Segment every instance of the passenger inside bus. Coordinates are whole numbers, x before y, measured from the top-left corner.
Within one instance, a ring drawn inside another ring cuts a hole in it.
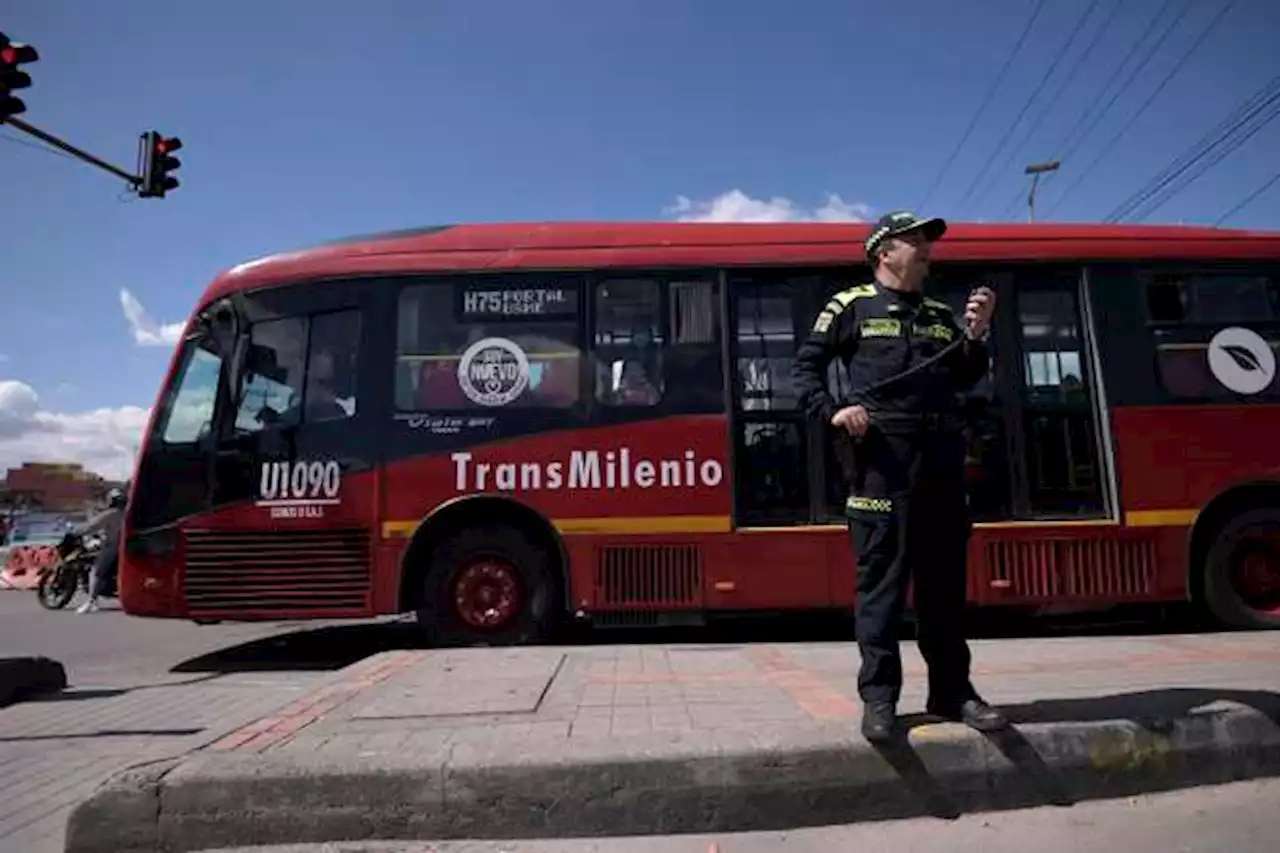
[[[260,389],[263,384],[269,383],[278,386],[271,392],[260,390],[263,400],[254,417],[260,424],[279,427],[346,418],[354,415],[354,406],[352,402],[343,403],[342,386],[350,383],[342,381],[337,366],[342,353],[335,354],[333,344],[319,341],[313,348],[304,378],[296,375],[301,371],[278,367],[277,351],[269,347],[255,345],[251,349],[251,371],[246,396],[247,404],[256,384]],[[277,411],[268,400],[278,395],[287,403],[283,411]]]
[[[612,362],[610,371],[611,383],[607,395],[601,396],[613,405],[622,406],[652,406],[661,401],[661,394],[649,378],[646,370],[640,359],[616,359]]]
[[[340,400],[335,385],[336,373],[334,353],[328,347],[313,351],[310,361],[303,396],[283,416],[286,422],[295,422],[300,418],[307,423],[347,418],[350,413]]]

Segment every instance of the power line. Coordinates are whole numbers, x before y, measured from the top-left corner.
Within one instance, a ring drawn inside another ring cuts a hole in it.
[[[1266,191],[1280,180],[1280,172],[1278,172],[1253,192],[1248,195],[1242,200],[1222,214],[1213,224],[1216,226],[1220,225],[1229,217],[1247,206],[1255,199]]]
[[[1109,215],[1105,221],[1118,223],[1125,215],[1138,222],[1157,210],[1227,156],[1235,151],[1280,114],[1280,91],[1274,91],[1259,104],[1249,109],[1247,113],[1205,147],[1147,191],[1134,194]],[[1200,163],[1200,167],[1176,186],[1173,185]],[[1252,122],[1253,126],[1241,135],[1236,134]],[[1211,161],[1202,162],[1211,154],[1215,155]],[[1254,122],[1260,115],[1264,115],[1260,121]],[[1139,212],[1145,206],[1145,212]]]
[[[1157,24],[1173,4],[1174,0],[1165,0],[1164,4],[1148,24],[1146,29],[1135,42],[1132,49],[1126,52],[1122,61],[1098,93],[1088,104],[1072,128],[1055,148],[1060,152],[1079,142],[1073,142],[1078,131],[1083,128],[1104,97],[1126,69],[1130,61],[1138,56],[1137,49],[1155,29]],[[1060,155],[1051,159],[1061,160],[1064,158]]]
[[[1054,205],[1054,210],[1065,200],[1106,157],[1115,151],[1115,146],[1124,135],[1146,111],[1201,46],[1238,0],[1228,0],[1225,4],[1206,26],[1138,109],[1131,114],[1129,119],[1101,149],[1095,158],[1083,170],[1079,170],[1074,181],[1058,198]]]
[[[1125,58],[1107,80],[1101,91],[1094,97],[1071,129],[1057,146],[1059,153],[1053,156],[1052,160],[1064,160],[1074,152],[1103,117],[1133,80],[1135,73],[1139,72],[1151,57],[1154,51],[1148,51],[1147,57],[1120,87],[1098,114],[1094,115],[1094,111],[1120,76],[1129,65],[1130,60],[1137,58],[1139,45],[1143,44],[1151,34],[1156,31],[1156,26],[1174,4],[1174,0],[1165,0],[1165,5],[1160,8],[1138,40],[1134,42],[1133,49],[1125,53]],[[1164,37],[1156,38],[1156,50],[1169,34],[1166,30]],[[1076,136],[1082,127],[1085,131]]]
[[[1139,214],[1135,214],[1135,221],[1142,221],[1159,209],[1184,190],[1224,159],[1237,150],[1246,142],[1277,118],[1280,114],[1280,107],[1273,110],[1259,123],[1242,136],[1223,149],[1210,161],[1176,187],[1166,190],[1161,197]]]
[[[1138,75],[1150,62],[1161,47],[1194,4],[1196,0],[1188,0],[1179,13],[1150,48],[1140,64],[1130,73],[1128,77],[1090,124],[1083,134],[1075,142],[1059,159],[1064,160],[1077,150],[1081,144],[1087,139],[1123,93],[1130,87]],[[1050,214],[1060,206],[1067,193],[1063,193],[1054,203],[1048,213]],[[1076,182],[1069,188],[1068,192],[1075,189],[1082,177],[1078,177]]]
[[[1020,142],[1015,148],[1009,159],[1009,164],[1016,164],[1022,152],[1059,101],[1086,61],[1100,42],[1103,35],[1110,32],[1110,27],[1123,5],[1124,0],[1117,0],[1107,17],[1096,30],[1090,43],[1076,59],[1071,69],[1053,94],[1045,101],[1045,105]],[[1008,216],[1015,207],[1020,204],[1024,197],[1023,190],[1020,186],[1002,211],[1002,216]]]
[[[962,196],[956,207],[961,208],[975,189],[985,178],[989,169],[1005,144],[1011,138],[1014,131],[1057,68],[1063,57],[1072,45],[1100,0],[1094,0],[1080,17],[1071,33],[1056,55],[1050,62],[1044,74],[1005,133],[998,138],[996,145],[983,167],[979,170],[969,187]],[[975,206],[986,195],[985,190],[974,199]]]
[[[1134,42],[1132,48],[1125,52],[1121,62],[1113,71],[1094,97],[1090,99],[1072,127],[1054,149],[1058,152],[1051,159],[1061,162],[1066,156],[1074,151],[1114,102],[1127,85],[1123,84],[1113,97],[1095,117],[1095,111],[1103,102],[1104,98],[1128,67],[1130,62],[1138,56],[1138,48],[1154,33],[1159,22],[1172,7],[1174,0],[1165,0],[1164,4],[1148,22],[1144,31]],[[1056,204],[1047,212],[1050,216],[1056,208]],[[1052,175],[1046,181],[1047,186],[1056,175]],[[1077,138],[1077,135],[1083,128],[1085,132]],[[1094,120],[1090,124],[1091,116]]]
[[[1120,203],[1105,217],[1103,221],[1118,221],[1130,213],[1146,200],[1153,196],[1194,165],[1195,161],[1205,156],[1217,145],[1246,123],[1268,105],[1270,99],[1280,93],[1280,76],[1270,81],[1251,97],[1233,110],[1215,126],[1140,188]]]
[[[1037,3],[1019,38],[977,110],[973,115],[963,135],[939,171],[917,209],[923,209],[974,129],[978,120],[989,104],[996,91],[1020,50],[1045,4],[1045,0],[1037,0]]]
[[[0,138],[8,142],[39,151],[47,154],[59,156],[69,159],[74,159],[70,155],[56,149],[28,141],[6,133],[0,133]]]
[[[1194,159],[1204,156],[1210,149],[1249,119],[1250,115],[1264,108],[1268,99],[1280,90],[1280,75],[1267,83],[1251,97],[1228,113],[1224,118],[1145,184],[1117,206],[1103,221],[1117,220],[1125,215],[1144,199],[1153,195],[1193,164]]]

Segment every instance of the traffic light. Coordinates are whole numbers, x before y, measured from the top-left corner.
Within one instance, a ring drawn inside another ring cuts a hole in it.
[[[19,68],[20,65],[38,61],[38,54],[34,47],[26,44],[12,43],[4,34],[0,32],[0,122],[26,111],[26,104],[20,99],[12,96],[11,91],[31,86],[31,77]]]
[[[181,182],[170,174],[181,166],[180,160],[170,155],[182,147],[181,140],[175,137],[167,138],[155,131],[148,131],[142,135],[143,161],[141,176],[142,180],[138,190],[139,197],[146,198],[154,197],[163,198],[167,192],[176,189]]]

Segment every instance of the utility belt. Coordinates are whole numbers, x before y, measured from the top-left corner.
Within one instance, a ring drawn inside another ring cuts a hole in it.
[[[878,430],[887,435],[900,435],[940,434],[963,431],[966,426],[964,419],[958,414],[947,412],[904,413],[876,411],[868,406],[871,430]],[[848,394],[847,400],[860,400],[887,387],[894,385],[932,364],[939,362],[964,344],[965,336],[958,337],[934,354],[901,372],[872,383]],[[856,439],[842,429],[838,429],[834,447],[848,484],[856,486],[858,479],[856,448],[861,439]]]
[[[869,410],[870,422],[867,435],[876,430],[885,435],[898,437],[955,434],[964,432],[968,426],[966,419],[959,413],[949,412],[889,412]],[[860,438],[851,435],[842,429],[836,429],[834,449],[847,484],[855,484],[859,478],[857,459],[860,444],[865,440],[866,435]]]
[[[879,429],[886,434],[901,435],[908,435],[926,433],[951,433],[965,431],[967,424],[965,418],[957,412],[922,412],[918,413],[900,412],[883,412],[869,411],[872,429]]]

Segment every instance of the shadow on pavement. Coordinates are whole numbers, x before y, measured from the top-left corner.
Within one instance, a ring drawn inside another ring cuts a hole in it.
[[[1193,710],[1218,701],[1227,701],[1250,707],[1280,725],[1280,693],[1268,691],[1238,690],[1215,688],[1167,688],[1101,697],[1039,700],[1028,703],[1002,706],[1003,710],[1014,723],[1050,723],[1128,720],[1152,731],[1163,731],[1171,719],[1188,716]]]
[[[1223,700],[1251,708],[1280,725],[1280,692],[1211,688],[1172,688],[1088,698],[1052,699],[1000,707],[1015,725],[1005,730],[984,735],[1016,769],[1009,779],[988,782],[1004,790],[987,789],[977,798],[997,800],[1001,809],[1051,805],[1068,807],[1083,799],[1102,795],[1097,791],[1079,790],[1073,795],[1071,778],[1049,766],[1035,746],[1015,727],[1020,724],[1084,723],[1122,720],[1132,722],[1155,734],[1172,730],[1174,718],[1186,717],[1196,710]],[[933,776],[905,736],[893,742],[872,745],[894,770],[919,804],[921,813],[944,819],[954,819],[969,811],[980,810],[972,800],[974,792],[950,790]],[[924,714],[910,714],[902,716],[903,731],[937,722],[937,718]],[[1134,793],[1141,788],[1117,788],[1113,794]],[[1164,783],[1175,788],[1180,784],[1171,773]],[[1208,784],[1212,781],[1185,780],[1184,784]]]
[[[182,662],[171,668],[173,673],[219,673],[290,671],[336,671],[381,652],[422,647],[421,637],[410,624],[394,622],[373,624],[361,623],[297,630],[217,650]]]
[[[605,628],[592,630],[580,625],[571,626],[558,641],[587,645],[691,643],[713,644],[766,642],[771,643],[853,642],[855,621],[850,613],[826,610],[767,614],[716,614],[709,617],[707,625],[651,628]],[[993,608],[971,610],[967,615],[966,633],[973,640],[1073,636],[1132,636],[1221,632],[1227,629],[1207,621],[1193,605],[1143,605],[1118,606],[1104,611],[1063,615],[1038,615]],[[914,640],[914,622],[908,614],[900,636],[905,643]]]
[[[1238,690],[1222,688],[1163,688],[1108,696],[1038,700],[1027,703],[997,705],[1013,725],[1082,722],[1130,721],[1154,733],[1167,730],[1174,719],[1190,716],[1196,710],[1220,701],[1229,702],[1249,707],[1280,725],[1280,693],[1260,690]],[[938,722],[938,718],[924,713],[902,715],[901,720],[904,731]],[[998,735],[1017,730],[1010,729]]]
[[[365,621],[311,628],[292,628],[284,633],[220,649],[180,663],[169,671],[176,673],[218,673],[286,671],[336,671],[380,652],[428,647],[411,619],[371,623]],[[770,643],[853,642],[854,622],[850,615],[831,611],[816,612],[715,616],[707,625],[646,628],[589,628],[583,625],[570,625],[546,644],[572,646],[686,644],[710,645]],[[1202,624],[1190,610],[1171,612],[1166,608],[1140,607],[1087,616],[1037,618],[994,610],[972,613],[969,637],[976,639],[1001,639],[1054,636],[1111,636],[1200,632],[1219,629]],[[915,633],[909,621],[903,628],[902,640],[909,643]]]
[[[112,698],[129,693],[138,688],[89,688],[81,689],[69,688],[61,692],[31,697],[26,700],[28,704],[78,701],[92,699]]]
[[[185,737],[202,733],[204,728],[167,728],[163,729],[102,729],[89,732],[67,733],[55,733],[35,735],[25,735],[12,737],[0,736],[0,743],[19,743],[49,741],[88,740],[117,737],[124,738]]]

